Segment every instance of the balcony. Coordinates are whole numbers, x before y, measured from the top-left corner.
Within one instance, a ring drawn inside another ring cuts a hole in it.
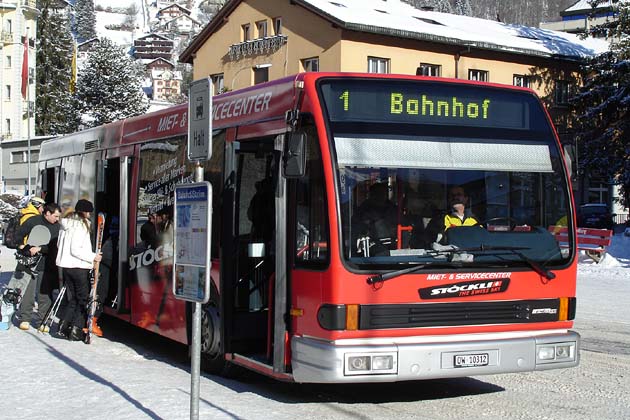
[[[275,52],[287,42],[287,35],[277,35],[275,36],[267,37],[250,40],[231,45],[228,52],[231,60],[237,60],[242,57],[257,55],[262,54],[267,54]]]

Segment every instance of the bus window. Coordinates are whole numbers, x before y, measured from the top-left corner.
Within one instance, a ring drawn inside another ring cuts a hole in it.
[[[328,219],[325,195],[326,194],[320,147],[315,125],[303,123],[302,127],[307,137],[306,158],[306,175],[297,179],[296,194],[296,205],[295,262],[297,266],[309,266],[313,263],[320,264],[328,259]]]
[[[140,156],[140,172],[137,205],[137,215],[136,226],[137,232],[136,243],[144,242],[155,249],[158,245],[158,234],[164,231],[164,226],[169,224],[172,219],[174,185],[179,182],[192,182],[191,168],[184,155],[185,150],[183,138],[167,141],[147,143],[141,147]],[[153,224],[154,230],[150,229],[149,224]]]
[[[443,84],[381,83],[367,87],[364,81],[341,82],[331,81],[321,84],[335,150],[344,255],[352,267],[367,270],[379,265],[392,268],[414,255],[414,262],[449,264],[451,260],[444,250],[469,249],[483,254],[464,258],[470,264],[491,263],[520,267],[527,266],[527,259],[546,264],[566,264],[570,253],[563,252],[548,229],[570,211],[570,200],[565,181],[563,156],[553,136],[541,105],[534,96],[517,92],[492,90]],[[448,203],[448,190],[455,186],[463,187],[466,192],[466,208],[480,223],[473,229],[465,225],[449,232],[446,216],[451,213]],[[423,221],[409,225],[405,196],[421,195],[427,208],[418,210]],[[516,243],[522,248],[517,254],[506,249]],[[503,249],[503,253],[487,251],[488,247]],[[432,219],[425,227],[424,218]]]

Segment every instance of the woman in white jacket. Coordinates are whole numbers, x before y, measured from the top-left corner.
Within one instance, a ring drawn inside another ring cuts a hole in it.
[[[101,255],[94,253],[90,237],[91,228],[90,215],[94,209],[90,201],[82,199],[76,203],[74,211],[60,221],[61,227],[58,240],[58,252],[56,262],[57,266],[63,268],[63,279],[66,286],[68,300],[65,314],[59,328],[59,335],[67,337],[70,341],[82,341],[84,336],[83,329],[86,325],[87,311],[87,305],[90,289],[90,281],[89,274],[95,263],[101,260]]]

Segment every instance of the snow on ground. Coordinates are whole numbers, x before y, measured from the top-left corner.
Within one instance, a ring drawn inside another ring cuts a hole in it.
[[[3,361],[0,370],[1,397],[0,418],[57,419],[139,419],[150,418],[189,419],[190,379],[184,346],[174,344],[168,355],[164,357],[164,347],[170,346],[169,342],[151,334],[118,325],[109,336],[95,339],[92,345],[58,339],[32,330],[24,332],[14,327],[7,331],[0,331],[0,352]],[[302,395],[300,390],[291,394],[277,389],[305,389],[258,378],[256,385],[205,375],[201,376],[199,418],[204,419],[292,419],[299,417],[316,419],[327,418],[382,418],[380,410],[388,410],[391,404],[348,404],[343,406],[324,401],[329,397]],[[578,271],[578,299],[577,328],[606,328],[614,324],[623,329],[630,325],[630,310],[627,304],[630,300],[630,237],[616,234],[608,254],[599,265],[582,256]],[[14,266],[13,252],[0,246],[1,284],[7,283]],[[425,401],[432,406],[444,404],[444,409],[477,398],[471,394],[460,399],[447,398],[443,401]],[[578,409],[564,410],[563,416],[543,418],[585,418],[586,413]],[[493,376],[491,380],[508,382],[510,387],[517,387],[520,376]],[[608,399],[582,395],[579,400],[587,405],[607,403]],[[600,369],[590,360],[597,352],[583,358],[583,369]],[[587,373],[579,368],[568,373],[569,377],[585,375],[590,378],[597,372]],[[544,373],[538,372],[525,377],[547,378]],[[484,406],[492,396],[478,396]],[[614,321],[605,318],[604,313],[615,314]],[[508,403],[506,396],[496,396],[498,400]],[[161,353],[149,350],[159,346]],[[301,401],[294,401],[296,393]],[[591,403],[588,398],[599,398]]]

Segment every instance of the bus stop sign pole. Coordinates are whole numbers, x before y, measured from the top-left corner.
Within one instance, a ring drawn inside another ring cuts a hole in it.
[[[195,163],[194,183],[177,185],[175,191],[175,221],[173,276],[173,292],[176,298],[194,302],[192,325],[190,419],[198,420],[199,416],[201,334],[201,318],[202,304],[208,302],[210,295],[210,264],[212,193],[212,186],[204,180],[204,169],[201,162],[210,159],[212,152],[212,84],[209,77],[191,82],[189,93],[187,158]]]

